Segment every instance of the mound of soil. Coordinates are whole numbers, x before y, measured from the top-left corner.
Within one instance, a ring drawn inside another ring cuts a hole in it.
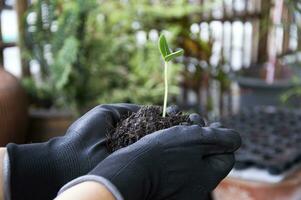
[[[108,136],[109,140],[108,141],[108,149],[113,152],[121,148],[125,147],[134,143],[144,136],[159,130],[169,128],[173,126],[180,125],[189,125],[193,124],[188,115],[184,114],[180,112],[175,108],[170,107],[167,112],[167,116],[163,118],[162,115],[162,107],[158,106],[144,106],[136,113],[132,113],[131,115],[125,116],[125,119],[120,122],[117,126],[116,129],[111,132]]]

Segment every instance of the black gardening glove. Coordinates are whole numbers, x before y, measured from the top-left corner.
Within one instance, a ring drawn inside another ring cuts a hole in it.
[[[137,142],[125,148],[116,151],[104,160],[87,175],[74,180],[66,185],[61,189],[60,193],[77,184],[86,181],[96,181],[106,186],[118,200],[122,199],[129,200],[182,200],[186,199],[193,200],[198,200],[207,198],[208,192],[212,191],[223,178],[229,173],[233,166],[234,162],[234,157],[233,152],[240,146],[241,140],[239,134],[229,129],[224,129],[207,127],[203,128],[198,125],[190,126],[178,126],[156,132],[146,136]]]
[[[72,179],[88,173],[92,169],[101,161],[109,155],[106,145],[107,135],[121,118],[122,115],[135,112],[139,109],[140,106],[128,104],[115,104],[111,105],[102,105],[94,108],[79,119],[70,126],[65,136],[52,139],[45,143],[27,144],[23,145],[11,144],[6,145],[9,158],[10,179],[6,180],[6,185],[10,180],[10,191],[6,194],[11,194],[11,200],[27,199],[38,200],[49,200],[54,198],[61,187]]]

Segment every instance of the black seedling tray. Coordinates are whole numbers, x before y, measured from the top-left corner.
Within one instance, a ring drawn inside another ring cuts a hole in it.
[[[297,164],[301,163],[301,110],[289,110],[271,107],[258,107],[253,109],[245,109],[238,114],[226,117],[220,120],[224,126],[236,130],[241,134],[242,140],[242,146],[236,153],[236,163],[234,168],[238,170],[254,167],[267,170],[270,174],[277,175],[287,171]]]

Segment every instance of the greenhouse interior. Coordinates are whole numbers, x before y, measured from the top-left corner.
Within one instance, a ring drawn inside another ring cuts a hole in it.
[[[301,200],[301,0],[0,0],[0,200],[51,200],[218,200]]]

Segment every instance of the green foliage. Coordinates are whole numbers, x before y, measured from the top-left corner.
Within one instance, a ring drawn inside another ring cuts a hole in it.
[[[148,104],[161,104],[162,100],[162,93],[164,92],[164,88],[163,84],[164,80],[162,76],[163,69],[161,65],[160,59],[157,59],[160,55],[157,50],[157,45],[156,41],[149,40],[148,39],[144,45],[138,45],[135,53],[130,59],[127,71],[123,71],[121,76],[125,82],[123,85],[121,84],[117,87],[107,90],[107,93],[100,95],[98,101],[101,102],[121,102],[121,101],[141,103]],[[173,97],[178,93],[178,89],[177,85],[178,79],[174,78],[170,81],[173,85],[170,89],[170,93]],[[177,64],[172,67],[169,72],[169,76],[175,77],[178,73],[181,68],[180,64]]]
[[[167,43],[165,36],[162,33],[159,38],[159,50],[161,54],[161,55],[165,62],[168,62],[175,58],[180,56],[183,55],[184,52],[183,49],[181,49],[175,52],[171,52]]]
[[[281,100],[283,103],[287,104],[290,102],[288,101],[294,98],[299,98],[297,99],[301,98],[301,87],[296,87],[288,91],[281,95]]]
[[[165,37],[162,33],[162,35],[160,35],[159,42],[159,46],[158,44],[160,52],[164,60],[165,60],[165,57],[169,55],[171,53]]]
[[[289,65],[293,70],[294,71],[294,75],[291,80],[291,82],[293,85],[293,86],[282,94],[281,93],[280,99],[283,104],[287,106],[300,107],[301,104],[299,102],[301,98],[301,82],[300,75],[301,73],[300,68],[300,64],[299,62],[294,65]]]
[[[99,103],[128,102],[143,104],[156,104],[161,102],[162,86],[163,82],[161,74],[163,70],[158,56],[156,39],[152,39],[149,35],[147,27],[155,26],[158,16],[166,12],[165,3],[155,5],[161,8],[152,14],[150,1],[142,1],[132,0],[127,3],[125,1],[89,0],[37,0],[28,11],[27,19],[34,14],[35,19],[27,23],[27,39],[25,48],[27,61],[35,60],[40,65],[40,74],[36,75],[31,79],[25,79],[24,83],[34,100],[46,98],[53,106],[60,107],[64,106],[78,111]],[[178,63],[169,71],[169,75],[174,77],[171,84],[170,94],[175,95],[178,91],[176,84],[178,80],[175,76],[180,67]],[[175,10],[184,5],[183,1],[170,1],[170,16],[174,16]],[[138,32],[144,32],[146,36],[145,41],[141,43],[137,38]],[[173,27],[165,26],[174,38]]]
[[[52,102],[53,94],[51,94],[52,89],[51,89],[49,85],[45,84],[42,84],[38,85],[33,79],[29,78],[25,78],[22,82],[24,87],[27,88],[27,92],[30,97],[40,97],[37,99],[35,99],[35,103],[47,108],[50,106],[51,106]]]
[[[83,67],[84,63],[83,57],[86,50],[86,43],[82,42],[85,37],[85,23],[89,10],[93,9],[92,1],[88,1],[80,0],[76,1],[66,0],[40,0],[35,3],[29,11],[28,17],[34,18],[27,24],[28,36],[26,44],[27,50],[28,60],[35,60],[39,63],[40,69],[40,73],[37,78],[35,77],[30,81],[35,83],[35,90],[44,90],[44,93],[51,94],[49,98],[55,106],[67,106],[73,109],[77,110],[80,105],[85,102],[83,95],[85,90],[85,86],[88,81],[90,69]],[[41,99],[40,92],[36,92],[33,98],[37,100]]]
[[[184,50],[182,49],[179,50],[175,52],[173,52],[165,56],[164,60],[167,62],[168,62],[176,58],[177,57],[182,56],[184,54]]]

